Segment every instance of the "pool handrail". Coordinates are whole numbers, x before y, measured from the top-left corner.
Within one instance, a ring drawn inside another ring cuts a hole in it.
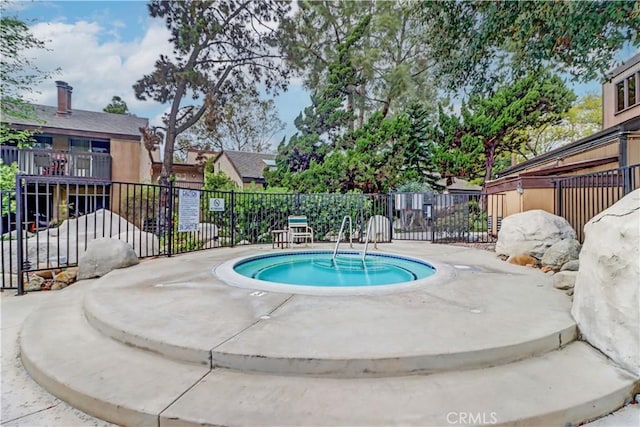
[[[367,230],[365,238],[365,244],[364,249],[362,253],[362,262],[364,263],[370,238],[371,228],[375,218],[371,217],[369,221],[367,226]],[[375,232],[373,236],[374,244],[374,248],[377,249],[377,240]]]
[[[350,244],[350,248],[353,248],[353,243],[352,239],[353,233],[353,229],[352,220],[350,214],[343,217],[337,240],[332,256],[332,260],[334,260],[337,254],[338,250],[341,240],[341,238],[344,234],[344,228],[348,219],[349,225],[349,230],[350,234],[349,236]]]

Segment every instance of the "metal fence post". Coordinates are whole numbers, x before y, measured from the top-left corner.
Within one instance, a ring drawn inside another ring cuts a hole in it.
[[[393,242],[393,207],[392,205],[393,201],[393,197],[391,193],[387,194],[387,213],[389,224],[389,242]]]
[[[555,191],[556,215],[563,217],[563,207],[562,186],[562,182],[561,180],[557,180],[555,181],[554,182]]]
[[[231,207],[230,205],[230,228],[229,232],[230,236],[230,242],[232,247],[236,246],[235,245],[235,237],[234,233],[235,225],[235,213],[234,215],[235,207],[235,193],[232,189],[231,191],[230,200]]]
[[[22,218],[23,214],[22,191],[22,175],[17,175],[15,180],[16,198],[16,218],[17,250],[17,263],[18,281],[17,285],[18,295],[24,295],[24,284],[23,280],[24,272],[23,239],[23,227]]]
[[[622,171],[623,175],[623,195],[626,195],[633,191],[632,180],[632,169],[629,167],[624,167]]]
[[[168,190],[169,196],[168,205],[169,206],[165,207],[166,222],[168,225],[168,251],[167,256],[170,257],[172,256],[173,246],[173,204],[174,194],[173,181],[169,180],[169,186]]]

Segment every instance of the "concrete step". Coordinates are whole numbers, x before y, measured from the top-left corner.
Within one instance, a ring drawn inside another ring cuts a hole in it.
[[[89,414],[119,425],[136,426],[149,426],[158,424],[158,415],[210,371],[207,367],[173,361],[117,342],[102,335],[88,324],[81,308],[81,302],[84,290],[79,286],[65,289],[27,318],[20,333],[20,355],[24,366],[33,379],[52,394]]]
[[[93,326],[104,334],[129,345],[149,350],[177,360],[217,367],[271,374],[348,377],[405,375],[487,367],[521,360],[560,348],[576,339],[577,328],[570,314],[570,300],[552,287],[549,278],[531,269],[522,269],[510,274],[497,274],[492,270],[461,270],[440,284],[397,294],[381,296],[316,296],[256,291],[228,286],[210,274],[206,274],[207,260],[198,265],[193,258],[190,272],[180,265],[177,258],[161,265],[150,263],[111,273],[84,301],[85,314]],[[157,277],[160,271],[166,273],[164,278]],[[130,280],[133,273],[138,280]]]
[[[36,381],[53,394],[87,413],[120,425],[154,425],[167,426],[208,425],[415,425],[484,424],[551,425],[577,424],[617,409],[632,395],[636,378],[615,366],[607,359],[584,343],[575,342],[562,349],[525,360],[495,367],[456,372],[376,378],[346,378],[256,374],[225,369],[210,369],[205,366],[175,361],[150,352],[125,345],[101,334],[86,321],[81,305],[82,291],[61,292],[48,304],[28,318],[21,333],[21,357],[26,368]]]

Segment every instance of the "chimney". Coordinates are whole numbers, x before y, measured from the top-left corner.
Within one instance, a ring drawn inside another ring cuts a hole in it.
[[[65,117],[69,115],[70,99],[71,97],[67,87],[69,87],[67,83],[63,81],[56,81],[57,91],[57,110],[56,115],[59,117]]]
[[[70,115],[72,112],[72,92],[73,88],[71,86],[67,85],[67,113]]]

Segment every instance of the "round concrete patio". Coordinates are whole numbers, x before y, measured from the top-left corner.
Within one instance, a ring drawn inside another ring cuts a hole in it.
[[[213,275],[211,269],[230,258],[275,250],[266,245],[212,250],[166,259],[149,260],[129,269],[117,270],[84,288],[82,282],[56,295],[47,305],[26,320],[21,336],[21,356],[26,369],[46,389],[84,411],[115,423],[129,425],[450,425],[451,415],[483,414],[485,423],[578,424],[621,407],[631,396],[637,379],[614,365],[588,345],[575,341],[578,331],[570,314],[570,298],[552,287],[550,278],[537,270],[500,262],[492,253],[460,247],[413,242],[380,245],[381,251],[420,257],[439,266],[440,277],[420,288],[386,295],[350,296],[318,296],[256,291],[228,286]]]

